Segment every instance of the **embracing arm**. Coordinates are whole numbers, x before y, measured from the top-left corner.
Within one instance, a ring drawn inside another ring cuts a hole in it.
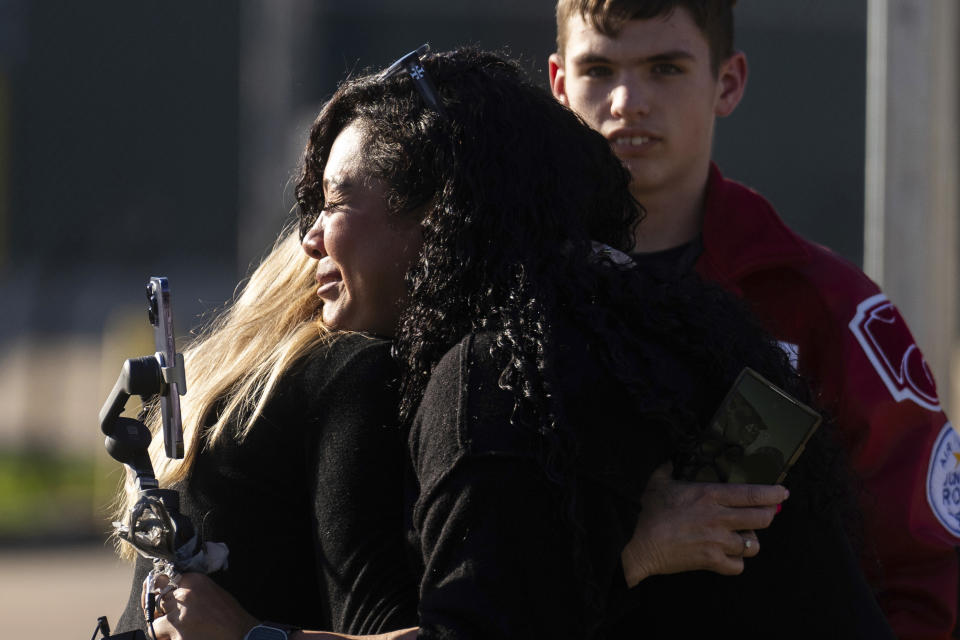
[[[197,573],[187,573],[182,576],[178,587],[164,596],[163,605],[167,613],[155,620],[154,627],[158,640],[242,640],[250,629],[260,622],[242,608],[234,598],[205,575]],[[417,636],[416,627],[380,634],[359,636],[320,631],[300,631],[290,634],[290,640],[414,640]]]
[[[759,554],[759,541],[754,531],[767,528],[771,524],[780,504],[790,495],[783,486],[686,482],[673,479],[669,462],[657,469],[650,477],[641,500],[642,507],[632,538],[622,551],[623,572],[628,586],[633,587],[648,576],[705,570],[725,575],[736,575],[743,572],[745,559]]]
[[[418,490],[412,512],[412,524],[423,566],[420,588],[420,638],[586,637],[598,620],[611,586],[620,582],[620,551],[628,538],[635,512],[599,484],[568,469],[549,477],[542,462],[543,437],[522,425],[524,419],[513,420],[514,396],[498,386],[500,368],[484,343],[474,346],[469,338],[450,351],[435,368],[407,442]]]
[[[396,424],[397,401],[392,382],[398,373],[389,352],[389,342],[369,340],[360,336],[347,336],[331,347],[333,355],[349,349],[350,358],[313,399],[313,409],[316,453],[313,464],[312,499],[316,572],[329,614],[318,623],[335,630],[361,635],[416,625],[416,580],[409,566],[404,534],[404,457],[406,449]],[[311,364],[318,369],[329,369],[328,361]]]
[[[530,637],[580,637],[581,616],[567,604],[579,602],[583,584],[575,578],[568,562],[571,550],[558,543],[557,530],[549,524],[556,518],[549,505],[540,502],[544,480],[526,464],[505,460],[472,472],[465,468],[441,491],[434,493],[424,510],[425,540],[436,540],[437,546],[428,553],[428,576],[424,578],[422,612],[424,624],[429,626],[421,637],[428,638],[441,631],[452,631],[457,638],[519,637],[525,629]],[[178,586],[162,599],[166,614],[157,618],[154,625],[158,640],[241,640],[259,621],[244,610],[234,598],[203,574],[185,573]],[[419,637],[417,627],[376,635],[358,636],[316,631],[301,631],[291,635],[291,640],[321,639],[410,640]],[[478,500],[484,504],[471,506],[469,519],[445,517],[444,511],[459,512],[464,502],[471,503]],[[514,519],[518,509],[528,507],[529,518]],[[471,488],[463,493],[458,490],[469,475]],[[501,493],[504,481],[511,490]],[[485,516],[494,520],[484,523]]]
[[[420,594],[421,638],[585,637],[591,621],[586,584],[591,581],[594,595],[603,597],[609,584],[596,577],[616,571],[616,541],[611,541],[608,566],[602,567],[596,559],[582,556],[579,564],[573,558],[588,551],[578,546],[571,523],[565,521],[554,488],[531,459],[492,455],[461,461],[439,485],[420,497],[414,517],[425,567]],[[591,573],[584,577],[583,570],[592,561]],[[590,522],[604,528],[605,523]]]
[[[271,425],[281,425],[280,418],[303,424],[306,479],[303,488],[305,514],[276,514],[279,519],[301,517],[314,532],[310,546],[301,554],[300,563],[275,566],[248,557],[246,574],[232,576],[235,583],[245,580],[263,582],[263,590],[276,594],[275,604],[291,598],[297,606],[263,606],[257,599],[243,599],[244,606],[204,576],[185,576],[173,600],[165,601],[167,614],[156,623],[172,638],[192,640],[224,638],[239,640],[260,619],[343,631],[353,635],[318,637],[363,637],[388,630],[412,627],[416,622],[416,589],[403,544],[403,445],[397,429],[390,426],[395,419],[396,401],[388,386],[395,375],[387,343],[356,335],[345,336],[310,358],[299,377],[285,383],[284,393],[305,398],[306,403],[275,419]],[[319,597],[294,591],[311,578],[320,583]]]

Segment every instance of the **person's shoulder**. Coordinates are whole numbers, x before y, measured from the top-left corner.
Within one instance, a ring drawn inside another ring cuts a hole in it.
[[[459,404],[461,395],[464,390],[463,378],[467,365],[470,360],[469,354],[475,339],[474,334],[469,334],[450,347],[446,352],[432,368],[421,406],[420,413],[425,409],[432,409],[434,403],[441,404],[449,402],[455,405]]]
[[[433,369],[414,425],[415,437],[430,439],[434,437],[453,438],[462,454],[480,454],[496,452],[530,452],[533,441],[530,430],[523,428],[521,422],[522,414],[515,411],[517,394],[502,383],[502,375],[510,363],[510,356],[497,346],[497,337],[488,331],[466,335],[448,350]]]
[[[806,260],[785,266],[785,270],[805,284],[806,295],[815,297],[821,308],[831,317],[848,320],[856,314],[858,309],[867,301],[883,295],[879,286],[856,265],[846,258],[827,247],[807,239],[794,232],[798,243],[804,247],[807,255]]]
[[[360,333],[343,333],[331,337],[318,345],[302,359],[302,373],[303,383],[309,388],[318,389],[344,377],[360,379],[368,377],[397,377],[397,366],[391,354],[392,342]]]
[[[829,248],[797,235],[799,241],[803,243],[809,253],[809,259],[800,268],[809,279],[819,284],[820,288],[830,292],[839,294],[846,298],[853,298],[860,299],[874,295],[880,292],[879,286],[870,279],[858,266]]]
[[[424,402],[448,402],[469,410],[468,405],[489,405],[492,401],[506,393],[499,383],[501,372],[508,363],[508,356],[498,349],[496,337],[491,332],[481,332],[466,335],[449,349],[433,368],[425,396]],[[491,404],[487,409],[494,409]]]
[[[858,266],[829,248],[802,236],[783,221],[772,204],[757,191],[743,184],[720,176],[718,171],[717,191],[724,211],[740,211],[745,217],[745,222],[756,231],[760,227],[762,231],[753,236],[753,247],[745,246],[738,252],[738,259],[751,264],[743,271],[751,276],[760,273],[788,275],[806,285],[807,292],[818,298],[824,307],[843,315],[863,301],[880,293],[880,289]],[[764,245],[762,249],[755,247],[757,243]],[[751,234],[743,233],[743,240]]]
[[[373,361],[391,358],[392,341],[362,333],[350,332],[332,336],[324,346],[324,357],[328,362],[337,363],[353,363],[367,361]]]
[[[431,385],[445,385],[452,384],[461,391],[473,390],[482,391],[492,385],[499,388],[500,371],[508,365],[508,356],[497,346],[497,338],[493,332],[479,332],[466,335],[449,349],[434,368],[431,375]]]

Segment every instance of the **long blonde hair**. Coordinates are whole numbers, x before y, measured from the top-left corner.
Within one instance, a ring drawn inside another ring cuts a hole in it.
[[[204,329],[184,352],[188,393],[181,398],[185,451],[184,460],[170,460],[164,454],[162,438],[158,436],[160,417],[156,406],[148,413],[146,423],[154,435],[150,448],[150,455],[160,487],[168,487],[185,479],[203,447],[224,437],[243,439],[263,409],[285,371],[307,353],[330,338],[331,332],[323,326],[318,313],[321,303],[315,294],[315,262],[302,250],[297,229],[287,228],[236,296],[233,302]],[[115,515],[121,521],[138,497],[132,479],[128,477],[117,499]],[[135,559],[134,549],[118,540],[118,554],[125,559]]]

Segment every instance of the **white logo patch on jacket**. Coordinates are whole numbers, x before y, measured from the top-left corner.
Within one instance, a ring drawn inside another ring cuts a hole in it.
[[[877,294],[861,302],[849,326],[870,361],[892,395],[899,402],[908,399],[931,411],[940,411],[940,404],[934,380],[926,361],[915,343],[903,318],[894,305],[882,294]]]
[[[796,344],[781,340],[778,343],[779,347],[787,354],[791,365],[795,370],[798,369],[799,355],[799,346]]]
[[[927,499],[935,516],[946,529],[960,539],[960,434],[947,421],[935,442],[931,456],[927,481]]]

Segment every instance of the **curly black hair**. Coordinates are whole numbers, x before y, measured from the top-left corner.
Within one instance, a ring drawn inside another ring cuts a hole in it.
[[[517,64],[493,53],[464,49],[426,57],[422,63],[438,88],[447,117],[428,107],[404,75],[380,81],[375,73],[344,82],[323,109],[312,129],[296,190],[303,234],[323,208],[322,174],[330,147],[342,128],[355,121],[362,123],[368,142],[365,159],[369,172],[387,184],[387,207],[393,215],[422,215],[424,245],[419,261],[407,275],[412,294],[397,335],[397,351],[408,366],[401,414],[409,419],[429,378],[429,371],[450,346],[469,333],[485,329],[503,330],[502,342],[517,354],[516,368],[533,367],[549,310],[558,303],[552,297],[553,283],[582,280],[581,269],[591,254],[592,239],[628,251],[642,210],[628,191],[630,176],[610,150],[608,142],[540,88],[527,81]],[[517,380],[533,398],[534,376],[520,375]]]
[[[436,85],[444,113],[429,107],[406,75],[382,79],[373,73],[344,82],[324,107],[312,128],[296,190],[303,234],[323,208],[322,174],[332,143],[346,126],[357,121],[368,136],[364,159],[372,175],[388,185],[387,206],[393,216],[420,216],[424,242],[419,258],[406,274],[409,296],[395,339],[395,352],[403,367],[400,418],[409,426],[436,363],[467,334],[492,333],[503,367],[499,384],[514,394],[518,414],[544,437],[544,470],[558,484],[571,520],[575,509],[576,479],[572,469],[576,435],[564,417],[562,372],[554,365],[559,327],[573,326],[605,368],[625,388],[637,409],[637,424],[669,431],[677,453],[693,450],[713,410],[744,365],[751,366],[779,385],[801,395],[804,387],[780,349],[758,329],[738,301],[691,275],[669,283],[657,282],[633,267],[617,264],[595,251],[593,240],[627,252],[644,211],[629,193],[630,176],[604,139],[548,93],[527,80],[517,64],[490,52],[464,49],[424,57],[421,63]],[[657,365],[667,353],[692,373],[693,401],[665,393],[657,381]],[[587,572],[585,556],[577,560]]]

